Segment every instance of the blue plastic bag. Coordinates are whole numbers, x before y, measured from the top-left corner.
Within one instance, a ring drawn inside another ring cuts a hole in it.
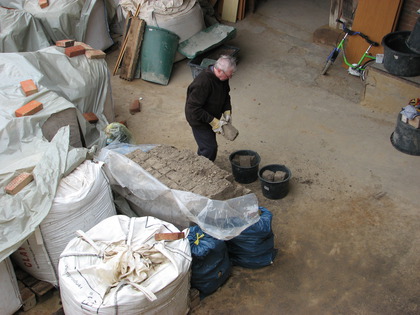
[[[192,264],[191,287],[198,289],[200,292],[200,298],[204,298],[214,292],[227,280],[231,273],[232,266],[229,257],[225,241],[216,239],[211,236],[204,233],[199,226],[192,226],[190,230],[188,237],[191,246]]]
[[[228,249],[230,259],[233,265],[237,265],[242,267],[255,269],[267,266],[273,263],[277,251],[274,248],[274,235],[271,228],[272,214],[269,210],[263,207],[258,207],[261,212],[260,220],[246,229],[238,236],[226,242]]]

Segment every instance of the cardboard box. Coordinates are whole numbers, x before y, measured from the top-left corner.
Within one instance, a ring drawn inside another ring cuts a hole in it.
[[[16,110],[15,113],[16,117],[19,117],[32,115],[38,112],[43,109],[43,104],[38,101],[34,100],[33,100]]]
[[[30,80],[21,81],[20,84],[25,96],[29,96],[38,92],[38,89],[36,85],[32,79],[28,79]]]

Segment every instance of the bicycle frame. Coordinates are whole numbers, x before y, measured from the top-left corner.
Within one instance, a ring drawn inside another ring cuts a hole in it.
[[[336,20],[343,25],[343,30],[345,34],[341,40],[338,44],[331,52],[327,58],[326,63],[321,73],[324,75],[332,64],[333,64],[341,51],[343,49],[343,58],[344,62],[349,68],[349,73],[356,75],[362,74],[365,69],[364,66],[372,61],[376,59],[376,57],[369,54],[370,49],[374,46],[379,46],[379,44],[375,42],[370,40],[367,36],[360,32],[353,31],[347,28],[344,22]],[[359,60],[356,64],[351,64],[347,59],[345,53],[345,49],[344,44],[348,36],[353,36],[357,35],[363,38],[369,45]],[[368,61],[364,62],[365,59],[369,59]]]

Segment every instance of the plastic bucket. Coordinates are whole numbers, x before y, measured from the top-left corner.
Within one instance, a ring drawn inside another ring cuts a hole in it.
[[[420,154],[420,129],[417,129],[409,124],[401,121],[401,114],[399,114],[397,120],[397,124],[395,129],[390,138],[392,145],[398,150],[402,152],[407,154],[419,156]]]
[[[265,197],[271,199],[279,199],[283,198],[288,194],[289,190],[289,181],[291,177],[291,172],[286,166],[278,164],[271,164],[263,167],[259,170],[258,174],[261,184],[262,192]],[[262,175],[267,169],[273,172],[280,171],[287,173],[286,178],[282,181],[277,181],[275,182],[269,181],[263,178]]]
[[[250,150],[240,150],[232,153],[229,157],[231,163],[232,171],[234,177],[236,182],[245,184],[255,182],[258,178],[258,170],[261,159],[258,153],[254,151]],[[238,163],[235,158],[237,156],[249,156],[254,157],[254,160],[250,167],[242,166]]]
[[[410,31],[397,31],[399,32],[388,33],[383,39],[382,43],[384,47],[384,68],[391,74],[398,76],[403,76],[407,77],[416,76],[420,75],[420,55],[411,50],[407,45],[407,40],[410,35]]]
[[[172,71],[173,63],[176,54],[179,41],[179,36],[174,33],[164,29],[152,26],[145,26],[144,36],[141,49],[141,58],[140,62],[141,74],[141,79],[152,82],[164,85],[167,85]]]

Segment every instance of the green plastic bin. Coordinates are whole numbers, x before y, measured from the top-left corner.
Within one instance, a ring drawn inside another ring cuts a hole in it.
[[[173,64],[179,41],[179,36],[172,32],[165,29],[152,26],[146,26],[145,28],[141,51],[140,69],[141,73],[141,79],[152,82],[164,85],[168,84],[172,70]]]

